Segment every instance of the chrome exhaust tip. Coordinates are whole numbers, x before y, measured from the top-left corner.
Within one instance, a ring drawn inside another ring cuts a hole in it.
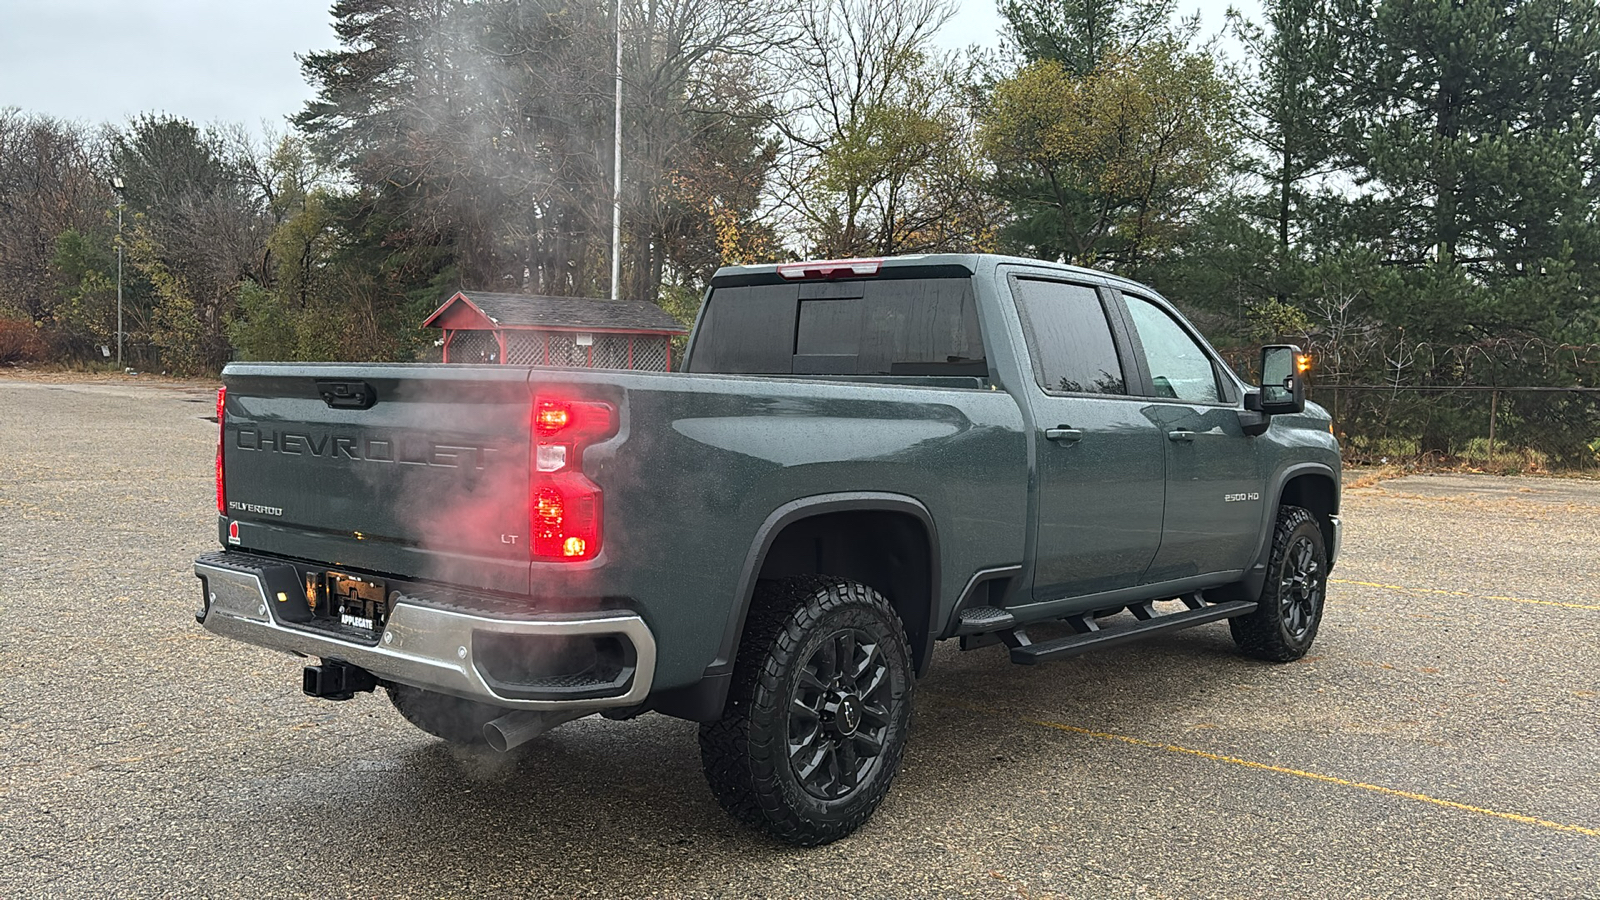
[[[492,749],[502,753],[507,752],[560,725],[592,713],[594,710],[548,712],[529,710],[517,710],[486,723],[483,730],[486,741]]]

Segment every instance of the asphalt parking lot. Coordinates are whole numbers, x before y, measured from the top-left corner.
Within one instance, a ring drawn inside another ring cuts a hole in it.
[[[777,845],[735,826],[704,787],[692,724],[652,715],[630,722],[582,719],[539,739],[515,757],[463,755],[411,728],[378,696],[337,704],[301,696],[298,660],[210,637],[191,618],[199,597],[190,561],[213,546],[211,391],[199,385],[41,383],[0,377],[0,896],[1053,897],[1600,897],[1600,482],[1460,476],[1404,478],[1346,492],[1346,541],[1317,648],[1303,662],[1275,667],[1238,658],[1223,623],[1044,667],[1012,667],[997,647],[964,654],[944,644],[921,688],[907,764],[878,815],[855,837],[812,851]]]

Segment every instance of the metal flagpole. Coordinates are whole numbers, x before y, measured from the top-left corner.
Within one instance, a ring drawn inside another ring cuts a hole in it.
[[[611,300],[620,299],[620,279],[621,269],[620,254],[622,147],[622,65],[621,0],[616,0],[614,12],[616,53],[614,116],[613,216],[612,235]]]

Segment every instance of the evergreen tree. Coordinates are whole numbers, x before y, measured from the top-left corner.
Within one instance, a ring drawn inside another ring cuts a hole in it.
[[[993,168],[993,191],[1011,207],[1011,219],[1001,234],[1005,243],[1025,253],[1087,265],[1104,264],[1135,276],[1155,257],[1179,243],[1203,193],[1211,184],[1229,150],[1222,137],[1229,118],[1230,95],[1210,55],[1185,49],[1177,39],[1170,38],[1109,54],[1087,75],[1077,76],[1052,59],[1035,62],[995,86],[984,113],[982,139]]]
[[[1230,10],[1230,29],[1244,51],[1246,59],[1228,69],[1236,84],[1235,119],[1227,130],[1236,138],[1236,151],[1229,159],[1231,178],[1190,221],[1182,248],[1160,259],[1146,277],[1191,307],[1215,317],[1222,344],[1252,343],[1284,336],[1304,341],[1306,331],[1317,327],[1324,261],[1346,250],[1336,226],[1345,202],[1338,179],[1348,162],[1336,137],[1349,108],[1343,70],[1345,35],[1339,30],[1331,0],[1264,0],[1260,25]],[[1268,334],[1262,322],[1278,327],[1300,322],[1299,330]]]
[[[1280,268],[1286,265],[1307,229],[1311,196],[1319,179],[1338,170],[1336,134],[1344,112],[1344,95],[1337,72],[1343,38],[1336,28],[1328,0],[1264,0],[1264,29],[1234,17],[1234,32],[1255,62],[1255,76],[1240,93],[1241,129],[1254,147],[1240,158],[1244,170],[1262,183],[1261,215],[1270,222]],[[1284,299],[1287,279],[1279,277],[1275,286],[1279,299]]]
[[[296,120],[323,158],[348,173],[359,190],[361,223],[352,222],[352,234],[371,235],[407,263],[406,292],[437,284],[549,294],[603,296],[610,290],[615,26],[610,2],[551,4],[525,0],[339,0],[333,9],[342,48],[305,57],[304,70],[319,93]],[[682,195],[761,184],[773,161],[763,133],[769,119],[757,90],[728,88],[772,40],[765,32],[777,18],[765,0],[655,0],[623,4],[623,296],[654,300],[685,235],[668,233],[681,225]],[[706,199],[722,213],[737,208],[741,226],[755,207],[744,196]],[[736,173],[684,171],[690,159],[737,169]],[[748,99],[746,106],[697,108],[694,104],[711,99]],[[704,140],[725,141],[720,153],[696,144]],[[696,246],[691,266],[699,266],[705,247]]]
[[[1600,336],[1593,296],[1600,245],[1596,217],[1600,196],[1594,176],[1600,120],[1600,5],[1566,0],[1378,0],[1345,6],[1345,31],[1354,37],[1350,62],[1353,111],[1343,131],[1360,195],[1349,223],[1352,232],[1393,266],[1417,273],[1407,279],[1407,291],[1387,298],[1379,314],[1392,325],[1409,327],[1417,337],[1437,341],[1470,341],[1511,329],[1547,338]],[[1514,281],[1576,275],[1530,305],[1528,292],[1509,288]]]
[[[1086,76],[1110,53],[1128,50],[1169,36],[1178,0],[1001,0],[997,8],[1006,22],[1006,36],[1012,48],[1027,63],[1051,60],[1072,76]]]

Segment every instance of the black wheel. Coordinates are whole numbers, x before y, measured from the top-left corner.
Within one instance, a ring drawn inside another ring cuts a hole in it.
[[[1285,506],[1280,509],[1274,532],[1266,582],[1257,610],[1251,614],[1230,619],[1232,633],[1239,650],[1249,656],[1271,661],[1286,662],[1303,657],[1315,639],[1324,609],[1328,565],[1322,530],[1313,515],[1302,507]]]
[[[402,684],[393,684],[386,688],[390,701],[405,719],[423,731],[453,744],[465,746],[487,746],[483,728],[488,722],[505,714],[504,710],[489,705]]]
[[[869,818],[885,796],[900,764],[908,732],[914,682],[907,640],[900,619],[881,595],[865,586],[837,578],[806,576],[760,583],[749,614],[737,658],[728,704],[720,720],[700,726],[700,747],[707,780],[721,805],[737,818],[784,841],[807,846],[827,843],[851,834]]]

